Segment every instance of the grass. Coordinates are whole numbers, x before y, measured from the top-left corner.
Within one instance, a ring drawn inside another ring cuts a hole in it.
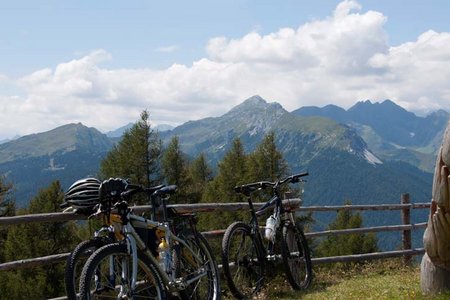
[[[294,291],[290,289],[288,283],[284,280],[283,276],[278,276],[272,280],[256,299],[303,299],[307,300],[314,299],[403,299],[450,299],[450,293],[432,296],[423,295],[420,289],[420,271],[419,266],[407,267],[403,266],[400,260],[389,260],[389,261],[370,263],[362,265],[344,265],[329,267],[324,267],[316,268],[312,286],[307,291]]]

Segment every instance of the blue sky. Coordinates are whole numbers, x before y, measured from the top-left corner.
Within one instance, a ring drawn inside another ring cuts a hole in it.
[[[49,129],[71,122],[81,122],[104,131],[114,129],[138,118],[141,110],[148,109],[155,124],[164,123],[175,125],[189,120],[220,115],[252,95],[258,94],[270,102],[277,101],[289,111],[305,105],[321,106],[332,103],[348,108],[357,101],[367,99],[379,101],[389,98],[406,108],[420,114],[447,107],[450,102],[450,22],[448,16],[450,1],[233,1],[4,1],[0,3],[0,120],[0,139]]]

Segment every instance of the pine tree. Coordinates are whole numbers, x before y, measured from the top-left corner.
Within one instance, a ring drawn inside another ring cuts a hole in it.
[[[238,138],[233,141],[233,145],[229,152],[225,154],[222,160],[218,165],[218,174],[208,186],[203,199],[206,202],[235,202],[242,201],[242,197],[233,190],[235,186],[246,183],[247,177],[246,179],[247,172],[246,165],[248,157],[245,153],[240,139]]]
[[[193,203],[197,203],[201,201],[202,197],[207,185],[212,179],[212,170],[208,165],[204,154],[200,153],[196,159],[191,162],[189,169],[189,175],[191,179],[191,183],[189,187],[189,193]]]
[[[275,133],[271,132],[265,136],[262,142],[257,147],[254,152],[249,155],[248,164],[247,162],[248,173],[247,177],[248,181],[261,181],[265,180],[270,181],[274,181],[282,178],[288,174],[288,165],[281,152],[277,148],[275,141]]]
[[[6,183],[4,179],[0,176],[0,217],[5,216],[13,216],[15,213],[15,203],[11,197],[12,185]],[[8,228],[0,227],[0,263],[5,262],[4,251],[5,245],[4,247],[5,242],[8,232]]]
[[[335,256],[356,254],[369,253],[378,251],[377,242],[376,238],[374,234],[356,234],[335,235],[330,236],[319,244],[317,251],[320,256]],[[362,227],[363,220],[360,213],[353,213],[349,210],[342,210],[338,212],[335,220],[329,224],[328,229],[331,230],[358,228]],[[350,200],[345,202],[346,205],[351,204]]]
[[[0,178],[0,217],[3,216],[10,216],[14,215],[15,209],[15,202],[12,198],[11,196],[12,188],[13,188],[12,184],[6,183],[5,179],[1,177]]]
[[[233,141],[233,147],[227,152],[218,166],[218,175],[211,181],[207,185],[203,196],[202,201],[210,203],[217,202],[240,202],[244,201],[244,197],[233,190],[235,186],[246,183],[246,177],[247,171],[246,166],[247,160],[247,156],[244,151],[243,146],[239,138],[238,138]],[[201,215],[200,227],[205,230],[210,229],[223,229],[225,224],[226,226],[235,220],[241,220],[246,219],[248,213],[246,212],[227,212],[215,213],[214,216],[207,214]]]
[[[191,179],[188,171],[189,167],[187,158],[181,150],[178,137],[174,136],[166,149],[163,154],[162,161],[162,173],[164,177],[167,184],[173,184],[178,186],[178,193],[171,197],[173,203],[186,203],[191,202],[190,196],[188,192],[191,183]]]
[[[5,257],[7,261],[13,261],[27,258],[38,257],[55,254],[69,252],[75,245],[78,241],[76,237],[76,230],[73,223],[61,222],[53,223],[31,224],[18,225],[10,228],[5,245]],[[55,264],[42,267],[38,267],[20,270],[6,272],[0,283],[1,299],[42,299],[60,296],[64,294],[64,264]],[[54,182],[47,189],[41,190],[37,196],[31,201],[28,208],[20,210],[20,214],[33,214],[59,211],[59,204],[62,202],[64,195],[59,182]]]
[[[155,131],[151,129],[148,111],[142,111],[140,120],[135,123],[131,128],[124,133],[122,138],[118,144],[112,149],[101,163],[100,168],[100,175],[103,179],[107,179],[111,177],[118,177],[128,179],[135,184],[140,184],[146,186],[150,186],[159,184],[161,180],[160,169],[160,163],[162,144],[160,139]],[[140,203],[145,203],[147,199],[136,197],[135,202]]]

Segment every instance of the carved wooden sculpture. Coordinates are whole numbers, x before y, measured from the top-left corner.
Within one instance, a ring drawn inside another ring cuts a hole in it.
[[[450,169],[450,121],[444,135],[443,143],[441,147],[437,158],[434,176],[432,195],[432,200],[428,224],[423,237],[424,247],[426,252],[422,260],[421,267],[421,288],[423,292],[432,294],[450,290],[450,179],[449,175]]]

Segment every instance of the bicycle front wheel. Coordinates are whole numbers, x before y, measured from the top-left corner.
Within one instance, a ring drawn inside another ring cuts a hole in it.
[[[177,265],[176,269],[177,277],[182,277],[187,284],[187,287],[181,293],[182,299],[217,300],[221,298],[220,282],[218,268],[216,262],[209,245],[204,237],[201,234],[193,233],[186,236],[180,236],[186,243],[186,245],[180,244],[179,245],[175,252],[176,257],[174,259]]]
[[[83,299],[166,299],[166,292],[156,268],[147,256],[138,250],[138,268],[135,288],[131,288],[132,258],[128,253],[126,244],[113,243],[102,247],[95,252],[87,261],[83,269],[80,280],[80,298]]]
[[[84,241],[78,244],[75,248],[70,254],[67,259],[65,269],[65,286],[67,298],[70,300],[76,300],[77,298],[78,285],[82,268],[88,257],[101,247],[111,242],[111,240],[107,238],[103,237],[99,237]]]
[[[233,295],[239,299],[249,299],[261,289],[264,279],[264,263],[258,255],[258,247],[252,235],[250,226],[241,222],[235,222],[228,227],[224,235],[222,242],[222,268],[230,290]]]
[[[300,224],[293,224],[290,222],[286,222],[283,227],[282,254],[282,258],[286,275],[291,286],[296,290],[305,289],[310,285],[312,278],[312,265],[310,257],[310,254],[306,239],[302,230]]]

